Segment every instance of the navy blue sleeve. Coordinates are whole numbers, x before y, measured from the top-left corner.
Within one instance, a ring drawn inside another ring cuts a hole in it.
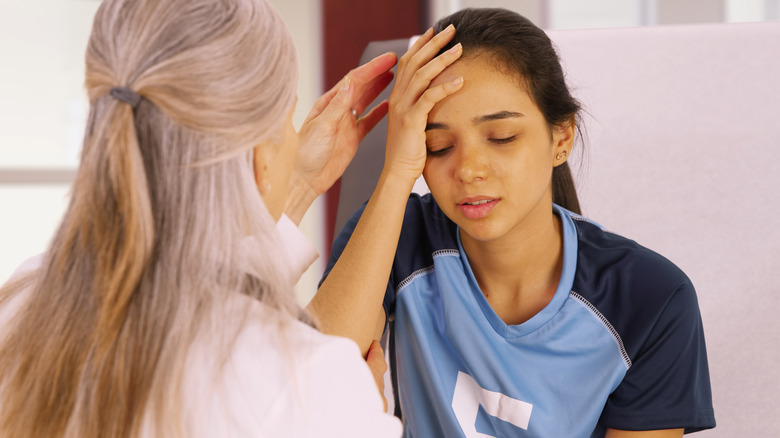
[[[331,253],[324,273],[317,287],[321,286],[340,257],[353,233],[362,214],[366,206],[365,202],[349,219],[345,224],[343,228],[335,239],[331,251]],[[385,311],[385,316],[392,314],[395,296],[392,286],[392,281],[388,281],[388,285],[383,304]]]
[[[669,297],[653,324],[643,330],[642,339],[624,340],[637,346],[631,354],[632,364],[623,380],[610,397],[603,411],[600,423],[605,427],[629,430],[649,430],[685,428],[686,433],[711,428],[715,426],[706,350],[701,317],[694,288],[685,276],[682,282]]]

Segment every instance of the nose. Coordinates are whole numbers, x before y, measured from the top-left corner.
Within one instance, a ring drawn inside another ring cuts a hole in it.
[[[488,164],[484,152],[475,147],[465,146],[458,148],[457,161],[455,169],[457,178],[464,183],[470,183],[482,181],[487,177],[488,171]]]

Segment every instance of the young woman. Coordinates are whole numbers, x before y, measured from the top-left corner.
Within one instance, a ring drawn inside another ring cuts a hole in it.
[[[401,60],[391,103],[385,164],[376,189],[366,206],[355,214],[336,241],[326,277],[312,303],[326,331],[353,337],[365,351],[372,340],[382,335],[387,320],[391,320],[399,400],[407,436],[672,437],[714,426],[705,344],[695,291],[685,274],[661,256],[582,217],[567,162],[574,144],[579,107],[567,88],[557,55],[544,32],[516,13],[498,9],[466,9],[443,19],[411,47]],[[409,196],[414,182],[422,171],[432,194]]]
[[[390,81],[394,55],[383,56],[357,69],[319,100],[302,128],[300,143],[291,122],[296,93],[297,61],[292,38],[277,13],[265,0],[104,0],[96,15],[86,55],[86,83],[91,108],[81,161],[68,209],[47,253],[0,289],[0,437],[267,436],[394,437],[401,435],[401,422],[384,412],[374,379],[353,342],[319,333],[296,303],[292,291],[297,269],[311,261],[305,250],[299,259],[287,251],[303,238],[294,226],[315,196],[327,189],[346,167],[361,137],[387,112],[384,104],[355,119]],[[384,366],[383,354],[373,349],[368,361]]]

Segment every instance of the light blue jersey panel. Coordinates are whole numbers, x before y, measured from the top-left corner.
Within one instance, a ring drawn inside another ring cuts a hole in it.
[[[523,324],[508,326],[495,313],[479,289],[462,247],[435,252],[433,267],[419,270],[401,283],[396,298],[395,323],[399,390],[405,422],[405,437],[584,437],[598,436],[597,424],[608,397],[624,377],[630,364],[620,342],[609,326],[587,302],[571,290],[576,265],[577,243],[575,228],[570,217],[562,215],[564,226],[564,262],[561,281],[553,299],[545,309]]]

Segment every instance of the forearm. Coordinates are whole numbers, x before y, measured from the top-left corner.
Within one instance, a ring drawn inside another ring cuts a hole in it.
[[[458,58],[462,52],[459,45],[439,56],[437,54],[455,34],[452,26],[434,36],[431,28],[420,37],[400,60],[394,87],[389,100],[387,145],[385,151],[385,166],[376,188],[342,254],[308,307],[319,320],[321,329],[327,333],[348,337],[356,341],[365,356],[372,340],[380,335],[385,322],[382,304],[396,251],[408,198],[415,181],[423,171],[427,157],[425,132],[428,115],[436,103],[459,90],[463,83],[462,78],[431,87],[431,81]]]
[[[309,309],[318,319],[321,330],[326,333],[351,338],[358,344],[363,354],[367,352],[372,341],[379,336],[384,325],[384,314],[382,305],[401,229],[406,204],[414,181],[408,178],[394,177],[383,172],[377,186],[343,252],[309,305]]]

